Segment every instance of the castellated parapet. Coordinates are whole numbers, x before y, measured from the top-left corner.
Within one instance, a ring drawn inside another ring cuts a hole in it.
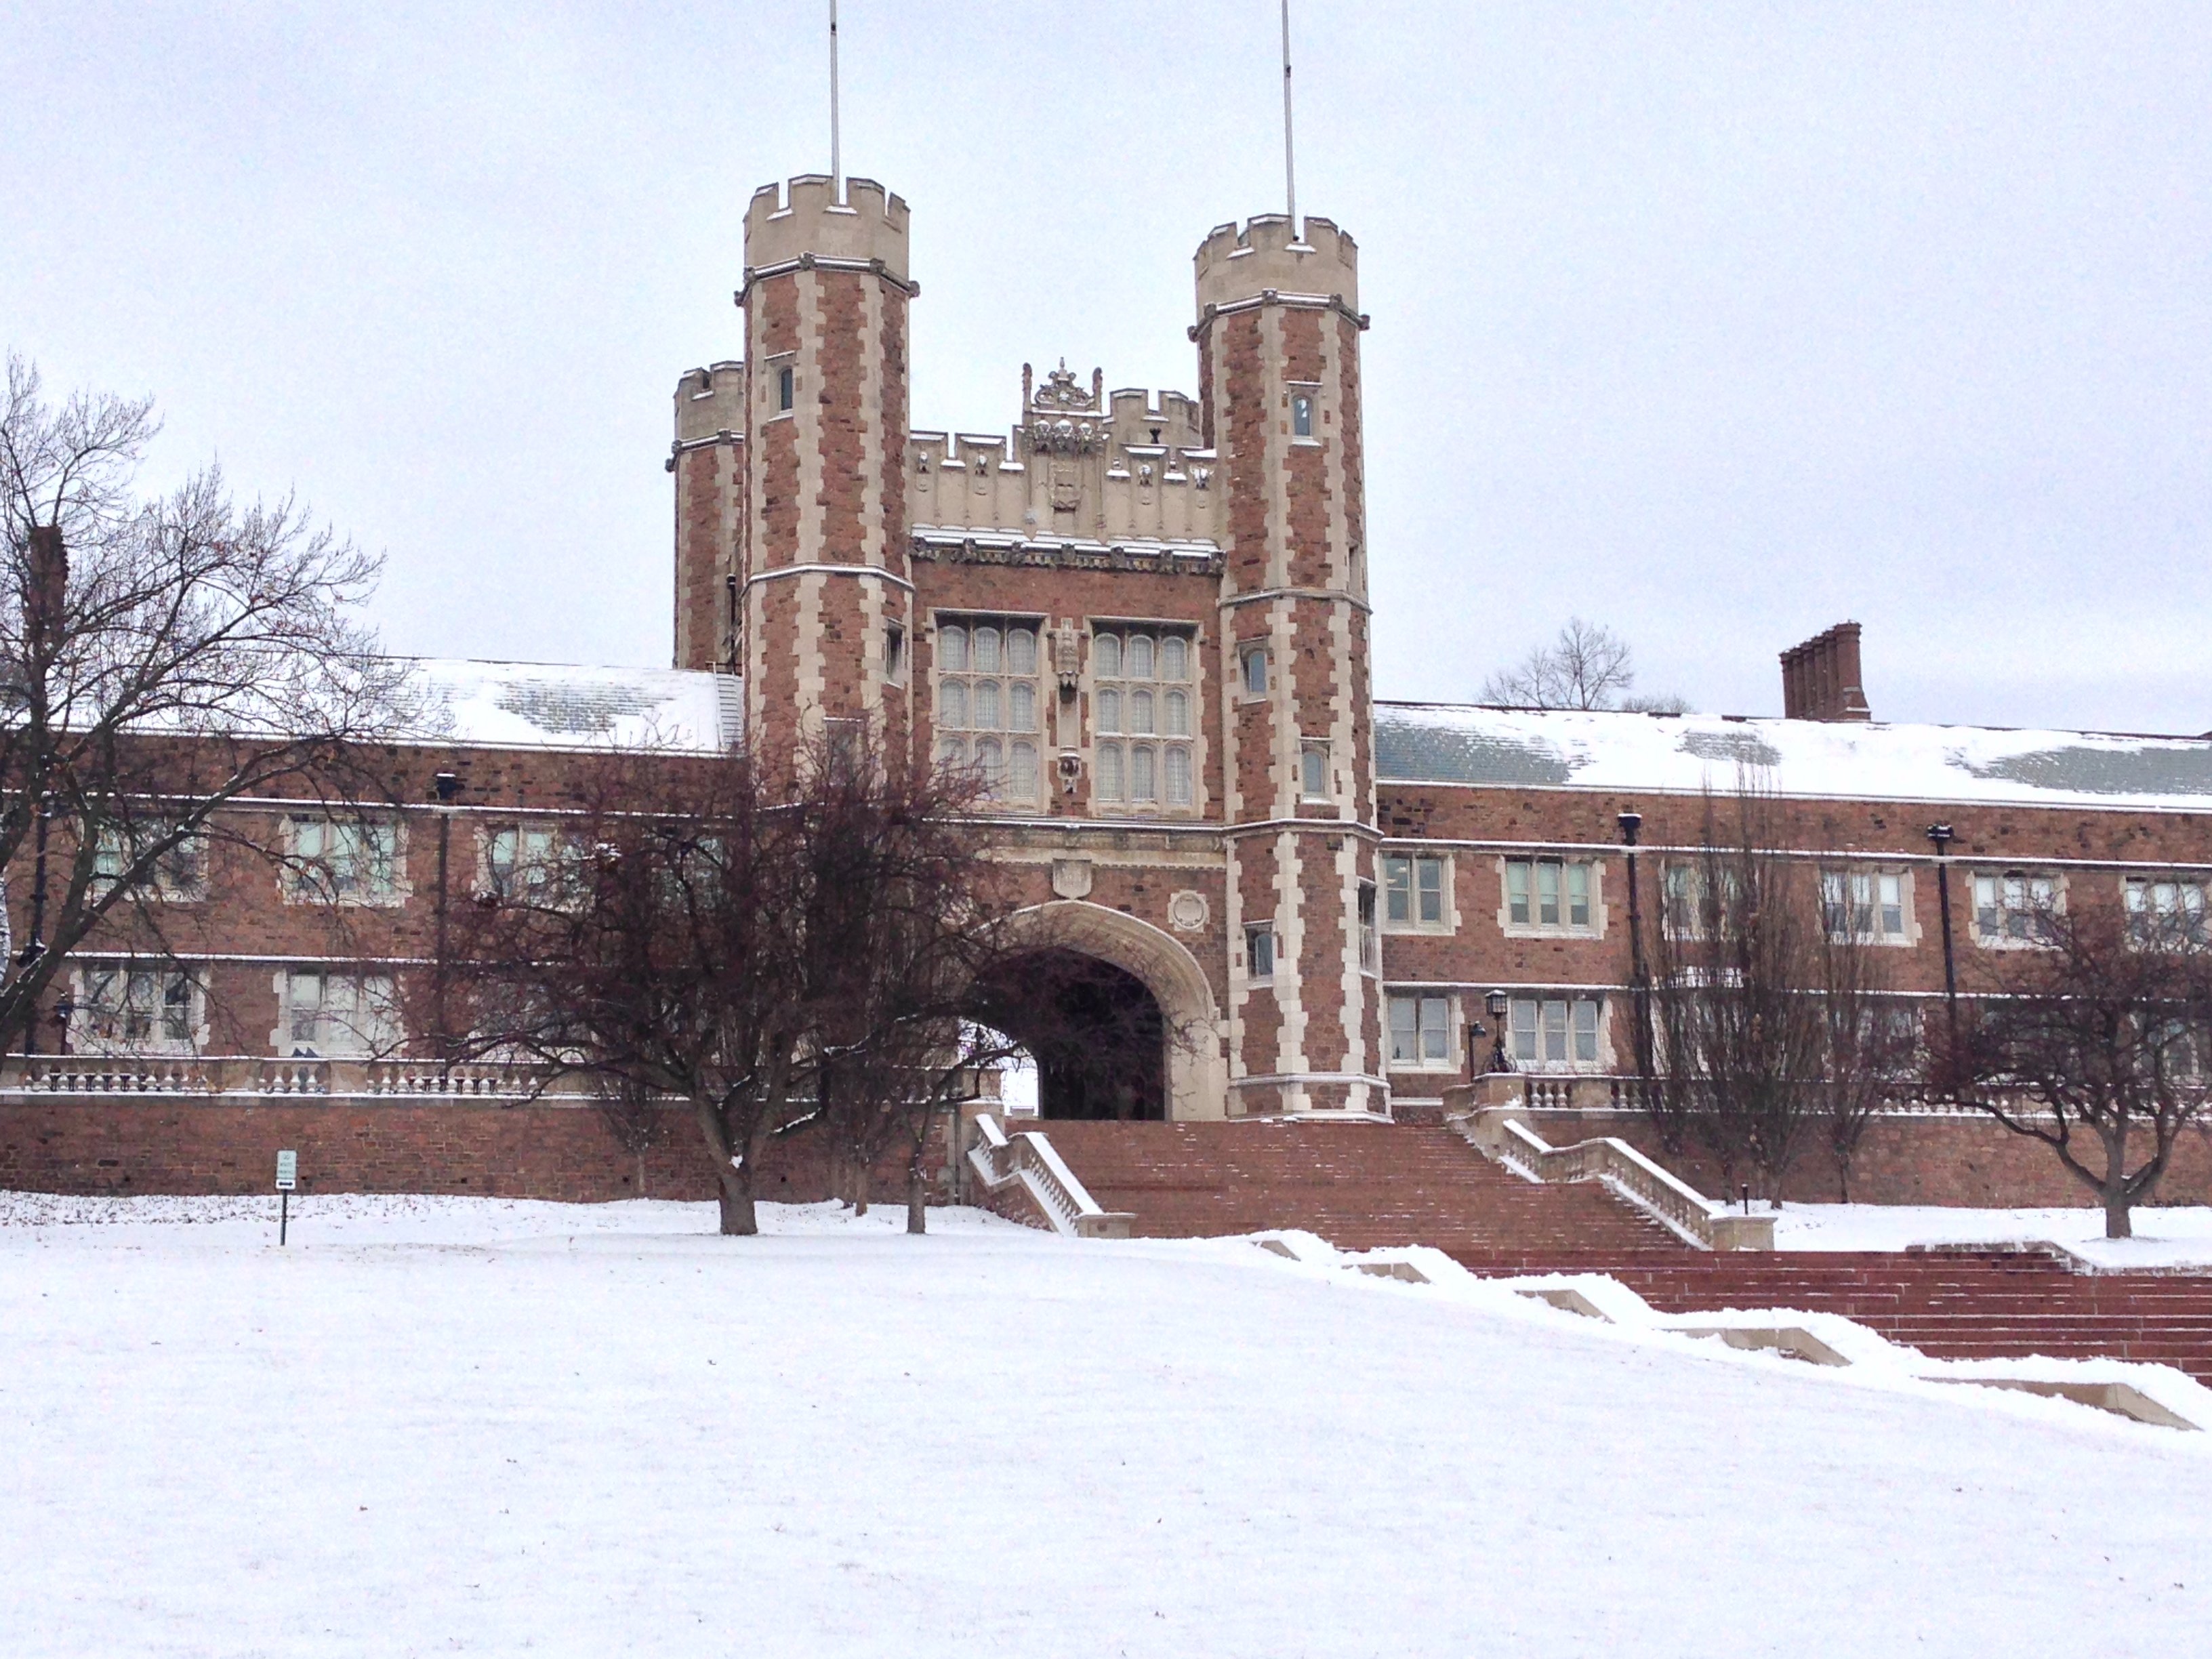
[[[1260,297],[1267,292],[1338,299],[1351,311],[1358,311],[1357,246],[1352,236],[1325,218],[1310,215],[1304,220],[1304,241],[1293,241],[1291,221],[1284,215],[1255,216],[1241,231],[1234,222],[1215,228],[1200,246],[1194,257],[1198,308],[1202,318],[1208,307],[1224,307]]]
[[[723,433],[742,435],[745,424],[745,366],[742,362],[725,361],[682,374],[675,395],[675,441],[680,446],[712,439]]]
[[[837,199],[834,183],[827,175],[800,175],[782,185],[761,186],[747,206],[744,231],[744,260],[748,272],[783,265],[805,256],[867,265],[879,261],[885,273],[903,283],[908,279],[908,209],[903,199],[870,179],[848,178],[842,202]]]

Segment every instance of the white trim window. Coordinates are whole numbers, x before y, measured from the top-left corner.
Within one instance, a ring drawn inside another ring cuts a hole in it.
[[[1278,943],[1271,924],[1255,924],[1245,927],[1245,959],[1247,979],[1257,982],[1271,981],[1274,972]]]
[[[1240,701],[1249,701],[1264,698],[1268,693],[1268,648],[1264,640],[1243,642],[1238,647],[1238,689]]]
[[[1334,800],[1332,784],[1331,747],[1328,740],[1307,738],[1301,741],[1299,763],[1299,799],[1304,803],[1328,803]]]
[[[175,844],[155,858],[152,882],[141,884],[140,896],[167,902],[195,902],[206,897],[208,860],[206,834],[197,830],[183,836]],[[100,825],[95,836],[94,882],[102,890],[120,882],[143,848],[175,832],[175,821],[155,820]]]
[[[1379,975],[1382,967],[1377,921],[1377,886],[1374,882],[1362,881],[1358,884],[1357,912],[1358,958],[1362,972],[1370,975]]]
[[[395,983],[389,975],[365,975],[317,970],[293,970],[282,976],[283,1006],[278,1052],[295,1058],[363,1058],[388,1053],[398,1047],[401,1034]]]
[[[1386,932],[1451,932],[1449,860],[1441,856],[1392,854],[1381,859],[1384,901],[1383,924]]]
[[[1195,649],[1192,634],[1183,630],[1094,627],[1091,650],[1094,801],[1103,806],[1186,811],[1194,805],[1194,757]]]
[[[1911,890],[1907,877],[1900,872],[1823,871],[1820,876],[1823,924],[1831,939],[1902,945],[1911,942]]]
[[[1288,434],[1295,444],[1318,443],[1319,406],[1321,388],[1319,383],[1292,382],[1286,390],[1285,401],[1288,411]]]
[[[1038,620],[1032,618],[940,616],[936,627],[934,712],[939,763],[950,767],[975,769],[989,802],[1012,805],[1035,805],[1040,799],[1040,709],[1042,702]]]
[[[1531,1071],[1595,1071],[1602,1064],[1601,1005],[1596,997],[1513,997],[1509,1003],[1509,1051],[1516,1065]]]
[[[404,841],[400,823],[386,819],[295,817],[288,819],[289,862],[285,872],[287,896],[294,900],[319,900],[363,905],[390,905],[403,902],[406,894],[401,875]]]
[[[175,963],[143,964],[128,962],[88,965],[75,976],[75,1011],[68,1032],[72,1046],[80,1052],[125,1054],[188,1054],[198,1046],[204,1018],[204,996],[191,971]]]
[[[2045,942],[2047,919],[2063,908],[2063,885],[2056,877],[2015,870],[1974,874],[1972,880],[1974,931],[1980,944],[1998,948],[2036,945]]]
[[[2126,878],[2124,895],[2130,943],[2139,947],[2161,945],[2170,948],[2201,948],[2212,942],[2212,932],[2208,932],[2205,886],[2197,880],[2176,878]]]
[[[482,833],[482,895],[509,901],[521,899],[534,903],[552,902],[572,890],[579,852],[550,824],[526,823],[493,825]]]
[[[1391,994],[1388,1000],[1390,1065],[1395,1069],[1456,1070],[1451,1036],[1452,1024],[1450,998],[1437,994]]]
[[[1504,860],[1504,927],[1510,931],[1590,934],[1597,933],[1597,874],[1594,860],[1539,857]]]

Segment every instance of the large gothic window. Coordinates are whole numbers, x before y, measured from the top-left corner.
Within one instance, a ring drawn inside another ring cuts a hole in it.
[[[1102,806],[1152,810],[1186,810],[1193,806],[1194,648],[1188,632],[1115,627],[1094,629],[1091,656],[1094,800]]]
[[[939,616],[937,627],[935,660],[935,721],[938,759],[945,766],[974,768],[990,800],[1009,805],[1036,805],[1040,788],[1040,702],[1038,623],[1033,619]]]

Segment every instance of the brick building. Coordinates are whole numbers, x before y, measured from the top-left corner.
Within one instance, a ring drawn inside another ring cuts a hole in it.
[[[1024,883],[1034,948],[1081,958],[1100,988],[1152,1000],[1164,1031],[1160,1070],[1108,1102],[1044,1090],[1049,1115],[1407,1120],[1436,1114],[1444,1089],[1503,1050],[1559,1108],[1613,1120],[1611,1079],[1632,1068],[1627,1000],[1638,951],[1666,921],[1669,872],[1698,844],[1711,797],[1754,775],[1832,905],[1849,908],[1885,951],[1899,1008],[1924,1011],[2018,940],[2014,918],[2039,899],[2202,909],[2212,861],[2212,740],[1881,725],[1870,719],[1852,623],[1784,653],[1783,720],[1376,703],[1370,683],[1357,247],[1328,220],[1262,216],[1207,234],[1194,255],[1195,392],[1108,390],[1103,374],[1026,371],[1010,435],[916,428],[909,417],[908,206],[873,182],[812,176],[763,188],[748,208],[741,286],[744,357],[682,375],[675,398],[674,667],[653,672],[425,664],[449,724],[440,741],[389,750],[389,834],[343,850],[360,875],[340,914],[286,892],[270,872],[200,871],[178,889],[177,967],[88,957],[74,984],[67,1048],[27,1067],[0,1109],[0,1182],[24,1185],[252,1186],[268,1136],[320,1137],[334,1184],[603,1194],[696,1184],[684,1142],[628,1160],[587,1112],[501,1097],[496,1079],[423,1067],[390,1011],[456,883],[489,881],[559,817],[568,781],[611,743],[709,752],[744,732],[770,755],[854,721],[994,779],[989,842]],[[2070,1201],[2075,1194],[1986,1127],[1931,1115],[1876,1139],[1886,1196]],[[312,808],[268,802],[272,836],[324,835]],[[2208,1160],[2194,1152],[2176,1181],[2203,1185]]]

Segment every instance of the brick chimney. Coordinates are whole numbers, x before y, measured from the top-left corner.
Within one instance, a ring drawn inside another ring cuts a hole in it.
[[[1781,653],[1785,718],[1824,720],[1869,720],[1872,715],[1863,688],[1860,651],[1861,625],[1855,622],[1844,622]]]

